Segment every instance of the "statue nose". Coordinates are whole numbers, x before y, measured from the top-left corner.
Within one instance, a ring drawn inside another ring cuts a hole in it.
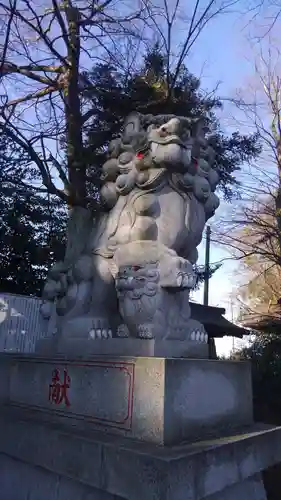
[[[171,134],[180,135],[181,131],[181,124],[180,120],[176,118],[172,118],[170,121],[160,127],[160,135],[164,135]]]

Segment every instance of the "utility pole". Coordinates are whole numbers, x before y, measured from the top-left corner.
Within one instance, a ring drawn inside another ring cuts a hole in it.
[[[210,250],[211,234],[211,230],[210,226],[206,226],[206,236],[205,257],[205,272],[204,287],[204,291],[203,304],[207,306],[208,306],[209,300],[209,280],[210,260]]]
[[[204,306],[208,306],[209,302],[209,282],[210,260],[210,252],[211,234],[211,230],[210,226],[206,226],[206,235],[205,258],[205,270],[204,289],[203,304]],[[208,341],[209,357],[211,359],[217,359],[217,357],[215,343],[214,339],[210,337],[208,337]]]
[[[233,302],[233,298],[231,295],[231,320],[233,324],[234,321],[234,315]],[[235,347],[235,338],[233,335],[232,342],[232,350],[234,353]]]

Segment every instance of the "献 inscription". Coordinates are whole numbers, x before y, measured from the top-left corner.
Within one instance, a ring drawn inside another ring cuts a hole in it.
[[[54,404],[59,405],[63,403],[68,407],[70,406],[70,403],[68,395],[68,389],[70,388],[71,380],[66,368],[63,371],[63,375],[61,379],[61,374],[60,370],[56,368],[52,373],[52,381],[49,387],[49,401]]]

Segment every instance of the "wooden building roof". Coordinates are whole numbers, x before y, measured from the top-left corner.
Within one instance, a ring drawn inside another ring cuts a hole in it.
[[[216,307],[202,305],[194,302],[190,302],[191,310],[191,318],[197,320],[203,324],[209,336],[212,337],[219,338],[225,336],[229,336],[241,338],[245,335],[249,335],[249,331],[245,328],[240,327],[229,321],[224,317],[225,309]]]

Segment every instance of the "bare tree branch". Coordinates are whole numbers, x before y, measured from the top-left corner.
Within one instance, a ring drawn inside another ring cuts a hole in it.
[[[74,4],[71,0],[66,0],[62,3],[52,0],[42,4],[36,4],[31,0],[0,0],[0,12],[5,24],[0,65],[0,129],[18,137],[25,145],[26,152],[33,148],[32,157],[40,172],[45,186],[49,186],[53,194],[57,181],[65,184],[64,199],[68,192],[68,202],[73,205],[85,205],[87,198],[86,189],[85,132],[91,118],[95,116],[95,102],[86,101],[83,95],[89,83],[84,74],[98,61],[114,63],[118,71],[129,76],[132,66],[139,68],[144,51],[155,43],[155,30],[161,40],[166,58],[166,73],[162,83],[164,90],[158,103],[171,96],[182,65],[192,46],[209,21],[235,4],[235,0],[195,0],[193,7],[177,0],[171,3],[167,0],[161,0],[154,5],[153,0],[133,0],[129,3],[110,0],[95,2],[84,0]],[[183,17],[187,35],[179,51],[174,37],[178,24]],[[52,140],[52,168],[50,172],[45,149],[50,146]],[[67,147],[62,152],[60,146],[63,138]],[[95,89],[101,95],[105,90]],[[183,16],[185,7],[188,13]],[[56,192],[61,196],[59,187]],[[143,110],[148,107],[144,103]]]
[[[260,165],[250,165],[247,174],[244,168],[242,183],[242,197],[233,208],[228,218],[221,219],[213,233],[213,238],[219,244],[227,247],[232,258],[240,262],[241,273],[243,282],[239,291],[243,292],[244,304],[248,305],[254,315],[263,314],[269,307],[271,303],[275,303],[280,297],[281,259],[281,104],[280,54],[277,46],[275,51],[271,44],[268,51],[261,50],[254,65],[255,71],[255,78],[254,85],[249,89],[252,97],[247,96],[235,99],[236,115],[238,110],[242,112],[246,119],[246,124],[257,133],[263,147],[263,153],[260,159]]]

